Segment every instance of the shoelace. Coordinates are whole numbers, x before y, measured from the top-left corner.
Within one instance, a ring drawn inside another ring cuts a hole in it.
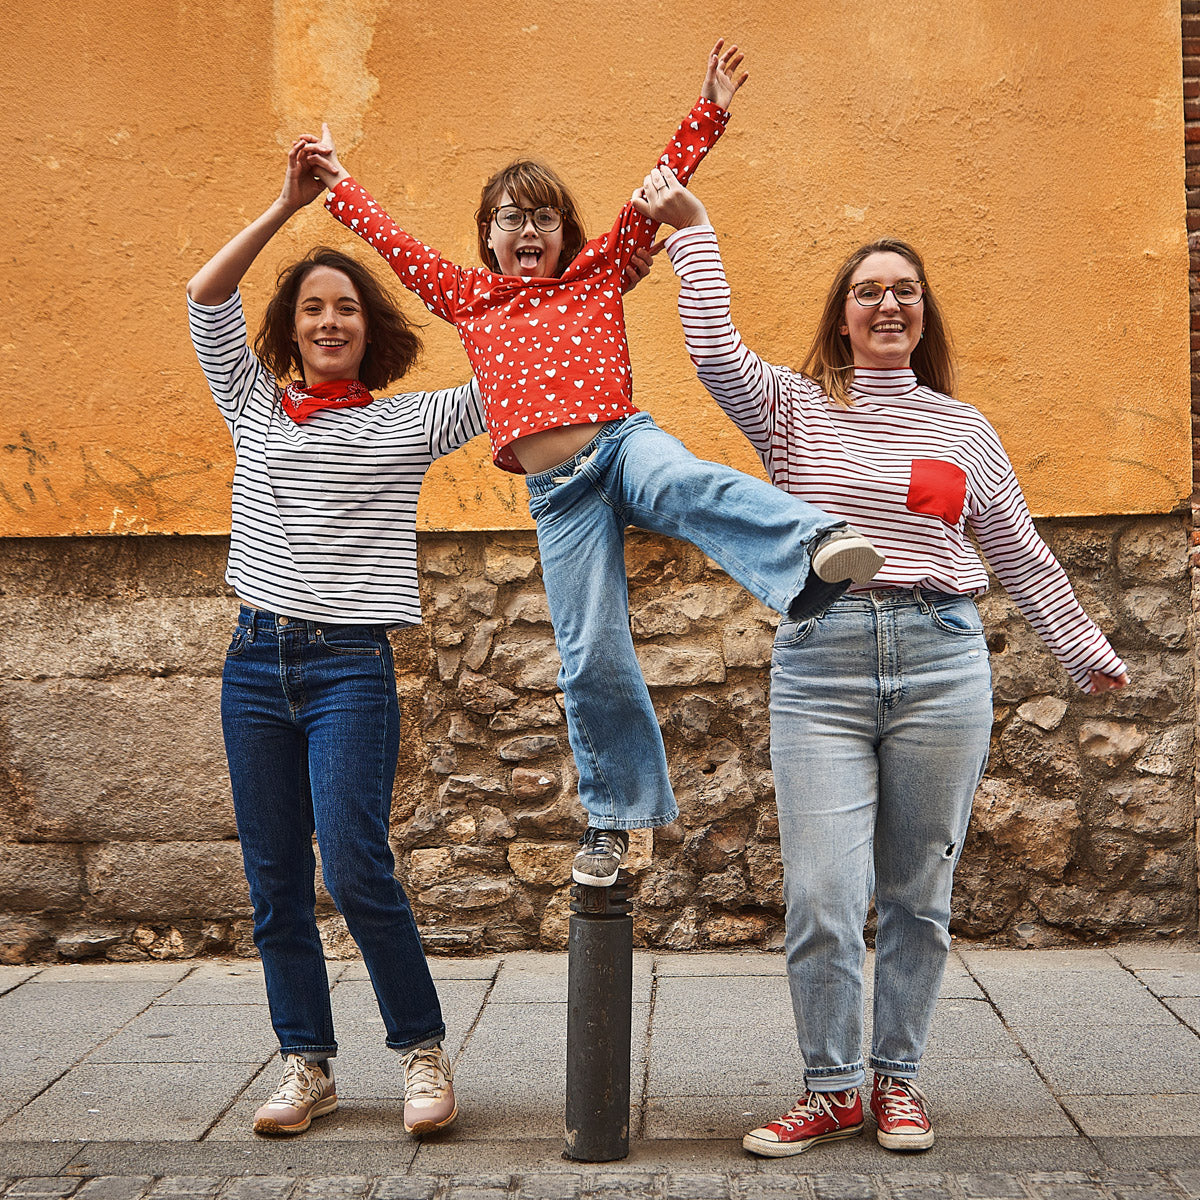
[[[318,1069],[299,1056],[289,1056],[279,1087],[271,1097],[269,1103],[284,1103],[296,1106],[306,1100],[316,1100],[320,1097],[321,1085]]]
[[[583,840],[584,847],[591,853],[605,857],[615,854],[619,855],[623,854],[623,845],[619,837],[614,831],[599,829],[589,829]]]
[[[924,1127],[927,1117],[925,1112],[926,1098],[916,1084],[909,1080],[883,1076],[878,1081],[881,1108],[888,1119],[899,1123],[914,1124]]]
[[[836,1122],[838,1118],[834,1112],[831,1097],[834,1093],[807,1092],[807,1098],[797,1102],[789,1112],[775,1123],[794,1131],[804,1124],[819,1119],[823,1114]]]
[[[404,1059],[405,1081],[405,1099],[410,1100],[416,1097],[440,1098],[452,1076],[448,1061],[440,1047],[431,1047],[414,1051]]]

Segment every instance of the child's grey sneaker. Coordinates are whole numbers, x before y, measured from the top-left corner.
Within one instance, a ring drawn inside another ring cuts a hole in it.
[[[856,584],[863,584],[870,581],[884,565],[885,558],[864,535],[851,528],[833,530],[822,539],[812,557],[812,568],[816,575],[825,582],[836,583],[848,580]]]
[[[628,834],[622,830],[611,830],[589,827],[581,840],[581,847],[573,861],[572,877],[575,882],[586,885],[603,887],[610,886],[615,882],[628,845]]]

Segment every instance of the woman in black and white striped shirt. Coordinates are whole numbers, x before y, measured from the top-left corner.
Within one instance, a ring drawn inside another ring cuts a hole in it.
[[[243,602],[223,674],[222,719],[238,826],[272,1018],[285,1066],[279,1087],[255,1115],[254,1130],[263,1134],[295,1134],[338,1105],[332,1067],[336,1046],[323,950],[314,915],[315,831],[326,886],[364,956],[391,1048],[403,1055],[405,1129],[417,1135],[447,1126],[457,1115],[442,1014],[408,901],[396,879],[388,838],[390,801],[399,748],[399,710],[387,628],[420,623],[415,522],[419,488],[430,463],[485,430],[475,381],[445,391],[372,396],[411,367],[421,345],[393,300],[361,263],[322,247],[282,272],[253,349],[248,344],[238,284],[259,253],[293,214],[325,190],[300,167],[303,140],[292,147],[281,197],[197,272],[187,286],[191,334],[202,368],[235,444],[231,545],[226,578]]]
[[[1097,693],[1126,684],[1125,665],[1079,604],[1058,562],[1037,533],[1000,440],[982,413],[953,398],[954,366],[944,320],[917,252],[890,238],[861,247],[847,258],[832,284],[803,373],[767,364],[744,345],[730,318],[730,291],[705,207],[665,170],[653,171],[636,200],[643,212],[678,229],[665,244],[682,285],[678,303],[689,351],[704,385],[754,445],[776,485],[854,524],[887,558],[874,580],[851,589],[818,618],[778,626],[771,671],[771,743],[785,880],[788,974],[805,1073],[805,1093],[789,1112],[744,1136],[744,1148],[769,1158],[791,1155],[862,1130],[863,927],[873,891],[877,910],[871,1105],[881,1145],[894,1150],[923,1150],[935,1140],[925,1098],[914,1082],[925,1047],[948,951],[951,881],[987,757],[992,721],[989,655],[973,597],[987,588],[987,574],[966,533],[973,532],[1001,582],[1079,687]]]

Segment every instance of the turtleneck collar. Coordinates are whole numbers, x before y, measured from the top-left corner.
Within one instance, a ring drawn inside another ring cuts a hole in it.
[[[876,369],[855,367],[850,388],[850,393],[866,397],[902,397],[914,391],[918,385],[915,373],[910,369]]]

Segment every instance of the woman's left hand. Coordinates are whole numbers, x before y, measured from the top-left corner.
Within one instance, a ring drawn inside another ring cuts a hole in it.
[[[669,167],[657,166],[645,177],[642,187],[635,190],[630,200],[637,211],[657,222],[671,225],[678,229],[708,223],[707,212],[702,202],[680,183]]]
[[[1109,675],[1097,670],[1091,670],[1088,675],[1088,684],[1086,691],[1090,694],[1098,694],[1110,690],[1115,690],[1125,687],[1128,682],[1128,674],[1123,672],[1118,676]]]

